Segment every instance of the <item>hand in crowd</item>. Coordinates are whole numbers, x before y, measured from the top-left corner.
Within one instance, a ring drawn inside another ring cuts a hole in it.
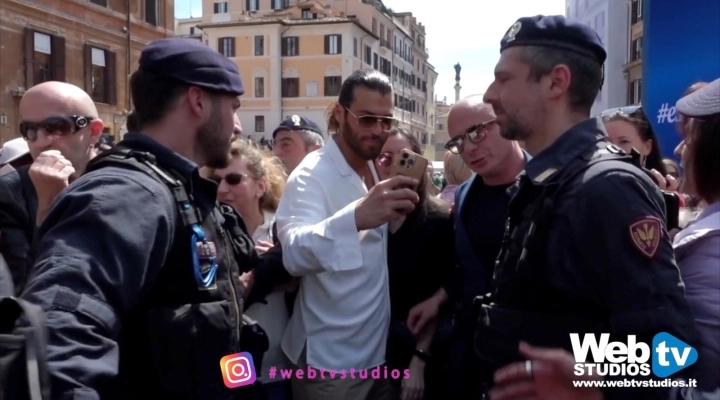
[[[38,156],[30,167],[28,173],[37,193],[38,201],[38,212],[36,224],[40,225],[44,219],[56,196],[68,186],[71,175],[76,172],[70,161],[65,158],[58,150],[50,150],[42,153]]]
[[[260,240],[255,245],[255,249],[258,255],[260,255],[266,252],[275,245],[271,243],[266,241]]]
[[[379,183],[372,187],[365,197],[357,204],[355,211],[355,220],[358,231],[372,229],[390,221],[401,217],[412,211],[419,200],[418,194],[410,188],[417,186],[418,180],[403,176],[396,176]]]
[[[491,391],[490,398],[494,400],[603,400],[603,395],[599,388],[575,388],[572,381],[579,379],[574,374],[575,359],[571,354],[563,349],[536,348],[526,343],[520,343],[520,352],[528,361],[519,362],[508,365],[496,371],[494,377],[496,385]],[[531,367],[527,368],[529,360]]]
[[[680,183],[680,181],[676,179],[672,176],[668,175],[664,177],[662,175],[658,170],[652,169],[651,172],[657,181],[658,185],[661,190],[670,191],[678,191]]]
[[[243,299],[246,299],[250,293],[254,285],[254,271],[250,271],[244,273],[239,277],[240,283],[243,288],[243,294],[242,292]]]
[[[407,324],[409,330],[416,336],[417,336],[425,329],[428,324],[436,319],[439,314],[440,308],[441,306],[447,298],[447,296],[444,289],[440,289],[436,294],[424,301],[415,305],[408,313]]]
[[[421,360],[417,357],[413,357],[409,365],[410,378],[402,381],[402,390],[400,400],[422,400],[425,389],[424,382],[425,362]]]

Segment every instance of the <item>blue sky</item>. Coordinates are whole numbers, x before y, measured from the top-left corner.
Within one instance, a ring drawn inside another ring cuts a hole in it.
[[[493,79],[493,70],[499,56],[499,42],[509,27],[520,17],[541,14],[565,14],[565,0],[504,0],[487,2],[483,0],[442,0],[442,10],[438,10],[439,2],[433,1],[403,0],[384,0],[384,4],[398,12],[411,11],[426,27],[426,45],[429,49],[430,57],[429,61],[439,74],[435,89],[439,101],[446,96],[451,104],[454,100],[454,65],[459,62],[462,68],[461,75],[461,97],[483,93]],[[175,0],[176,18],[197,17],[201,15],[202,0]],[[492,3],[492,6],[478,7],[472,12],[466,12],[468,4]]]

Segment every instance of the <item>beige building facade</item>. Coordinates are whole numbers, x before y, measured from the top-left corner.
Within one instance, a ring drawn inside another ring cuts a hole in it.
[[[630,38],[628,63],[624,67],[628,83],[627,91],[628,95],[627,104],[640,104],[642,101],[642,61],[643,39],[643,0],[632,0],[630,4],[630,9],[629,40]]]
[[[446,143],[450,140],[450,137],[447,128],[447,120],[448,114],[452,105],[447,102],[447,98],[445,98],[441,101],[435,101],[435,112],[436,116],[435,121],[435,152],[434,156],[436,161],[442,161],[444,158],[446,150],[444,147]]]
[[[427,66],[427,92],[426,105],[427,113],[426,124],[428,128],[428,141],[431,145],[426,146],[425,155],[429,160],[436,160],[436,146],[434,145],[436,142],[436,125],[435,121],[437,112],[436,107],[435,83],[438,77],[438,73],[432,65],[428,63]]]
[[[178,35],[197,38],[238,63],[246,89],[238,112],[245,136],[270,139],[273,130],[284,119],[294,114],[306,116],[326,128],[326,112],[336,99],[343,81],[355,70],[373,67],[391,77],[395,87],[396,115],[402,122],[402,126],[416,135],[425,144],[430,143],[427,113],[427,50],[413,47],[413,35],[424,45],[424,28],[408,12],[398,16],[379,2],[356,0],[313,0],[301,2],[289,0],[203,0],[203,18],[179,20],[176,29]]]

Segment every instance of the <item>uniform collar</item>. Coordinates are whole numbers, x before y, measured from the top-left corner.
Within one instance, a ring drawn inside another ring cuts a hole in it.
[[[563,134],[547,148],[527,161],[525,174],[534,184],[539,185],[546,181],[567,166],[571,161],[580,156],[592,145],[607,138],[607,134],[600,118],[591,118],[576,125]]]
[[[117,145],[124,145],[137,150],[146,151],[154,155],[159,166],[175,171],[190,182],[195,189],[201,189],[211,203],[214,203],[216,199],[217,185],[215,182],[205,179],[200,176],[198,165],[192,161],[175,152],[146,135],[139,132],[128,132],[124,136],[122,141]]]

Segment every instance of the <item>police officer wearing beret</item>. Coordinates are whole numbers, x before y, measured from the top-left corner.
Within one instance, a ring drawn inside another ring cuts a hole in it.
[[[286,172],[289,174],[297,167],[307,154],[324,146],[323,132],[319,125],[312,120],[308,118],[297,115],[293,115],[283,121],[274,131],[272,135],[274,143],[273,152],[277,157],[281,159],[286,168]]]
[[[243,296],[238,277],[256,258],[242,222],[229,208],[216,205],[217,184],[200,177],[197,166],[225,167],[233,133],[233,117],[244,89],[237,65],[201,42],[186,39],[172,38],[153,42],[144,49],[130,83],[139,132],[128,132],[115,149],[91,161],[85,174],[60,195],[41,228],[41,237],[34,273],[22,297],[43,307],[47,318],[49,366],[53,399],[240,399],[240,392],[224,387],[219,362],[223,356],[239,352]]]
[[[491,293],[482,300],[476,335],[476,353],[493,369],[521,360],[517,346],[522,340],[536,346],[559,347],[572,351],[570,333],[590,334],[611,333],[614,340],[627,342],[627,335],[637,335],[637,341],[652,344],[653,335],[665,331],[694,347],[698,337],[687,303],[665,224],[665,206],[662,193],[651,179],[631,162],[633,158],[610,144],[601,120],[589,118],[590,110],[603,83],[603,69],[606,53],[596,32],[584,25],[567,21],[561,16],[534,16],[520,19],[510,27],[501,43],[501,57],[495,69],[495,79],[484,94],[484,101],[493,105],[503,137],[523,141],[532,157],[513,188],[504,243],[496,265]],[[607,389],[606,399],[653,399],[658,395],[651,389]],[[526,372],[532,376],[532,362],[526,362]],[[625,378],[649,379],[642,376],[629,376]]]

